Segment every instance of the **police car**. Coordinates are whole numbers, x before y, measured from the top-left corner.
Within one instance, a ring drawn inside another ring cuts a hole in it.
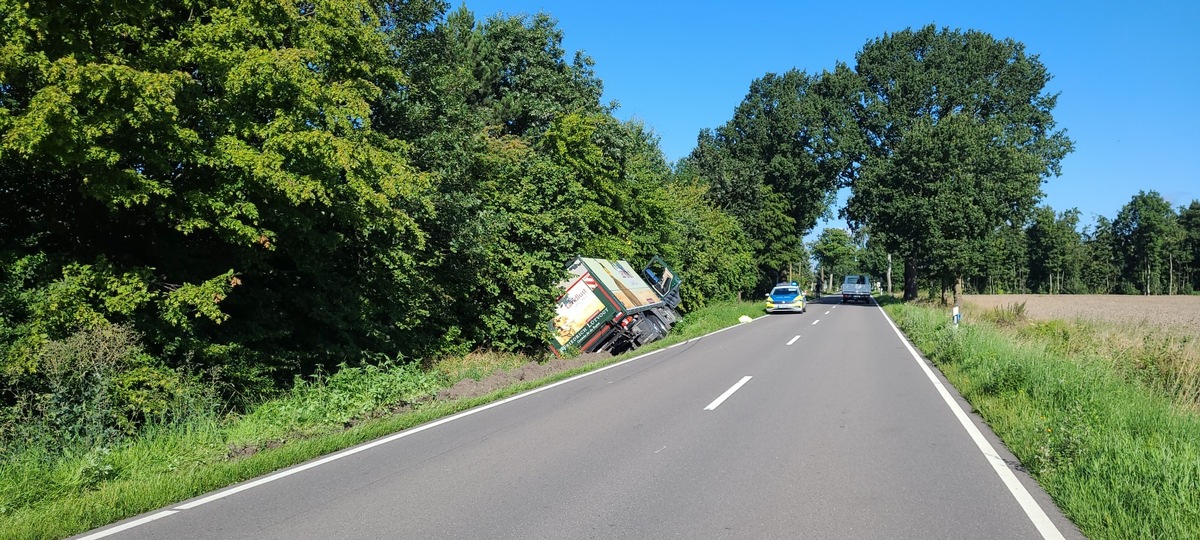
[[[806,311],[806,302],[803,292],[796,282],[790,283],[778,283],[767,296],[767,302],[765,306],[765,310],[770,313],[781,312],[797,312],[802,313]]]

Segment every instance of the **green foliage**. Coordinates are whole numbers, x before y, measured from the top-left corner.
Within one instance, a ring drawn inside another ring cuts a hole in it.
[[[15,6],[17,29],[6,35],[3,58],[5,134],[0,143],[0,191],[13,195],[14,212],[3,220],[4,249],[19,258],[38,254],[27,246],[38,245],[45,255],[43,302],[27,301],[27,315],[13,325],[33,327],[54,308],[61,316],[46,323],[65,331],[106,318],[134,322],[150,342],[147,349],[177,365],[191,358],[216,366],[248,361],[270,368],[306,369],[369,351],[391,352],[413,331],[428,300],[408,288],[418,270],[410,254],[425,242],[416,218],[428,212],[428,178],[409,167],[402,143],[372,130],[372,105],[403,81],[375,4],[356,0],[332,0],[315,3],[261,5],[257,2],[121,4],[101,15],[64,19],[42,1]],[[59,31],[88,39],[65,39]]]
[[[820,274],[829,278],[825,281],[831,282],[844,275],[859,272],[859,249],[849,232],[844,229],[832,228],[825,228],[812,246],[813,257],[816,261]]]
[[[945,280],[966,275],[979,268],[986,238],[1003,224],[1022,220],[1040,194],[1040,182],[1046,175],[1057,174],[1060,160],[1072,147],[1063,131],[1056,131],[1051,113],[1057,97],[1042,93],[1049,75],[1036,56],[1026,56],[1023,44],[975,31],[940,30],[928,25],[918,30],[906,30],[871,41],[856,55],[860,89],[850,101],[864,146],[862,161],[846,211],[851,224],[866,225],[882,237],[888,250],[903,255],[911,270],[926,268]],[[906,287],[906,299],[916,292]]]
[[[1186,207],[1180,207],[1179,212],[1178,223],[1181,230],[1179,249],[1180,261],[1185,269],[1184,290],[1196,291],[1200,289],[1200,200],[1194,200]]]
[[[1077,230],[1080,212],[1076,209],[1070,209],[1057,215],[1049,206],[1043,206],[1033,212],[1032,219],[1026,233],[1030,272],[1029,277],[1031,289],[1050,293],[1075,292],[1082,292],[1082,283],[1080,277],[1080,270],[1083,246],[1081,237]]]
[[[753,255],[748,247],[744,232],[734,218],[714,207],[707,195],[708,187],[693,178],[678,176],[658,195],[664,198],[665,214],[671,218],[660,226],[668,235],[662,246],[662,255],[684,271],[686,278],[681,287],[682,304],[680,310],[693,311],[715,301],[733,300],[740,292],[750,290],[755,284],[755,268]]]
[[[1118,213],[1112,224],[1113,235],[1116,252],[1121,254],[1122,270],[1121,274],[1122,280],[1144,294],[1173,293],[1175,263],[1182,234],[1175,212],[1167,201],[1155,191],[1140,191]]]
[[[62,339],[49,339],[37,349],[36,371],[8,376],[6,386],[10,395],[0,427],[0,450],[43,445],[69,447],[107,446],[135,433],[149,423],[163,423],[183,420],[198,412],[205,413],[215,406],[215,396],[198,391],[188,374],[165,367],[143,351],[135,332],[125,326],[103,323],[87,327]]]
[[[836,190],[849,173],[851,152],[846,151],[850,120],[839,93],[842,89],[831,75],[813,76],[792,69],[781,75],[770,73],[752,82],[748,94],[737,108],[732,119],[715,131],[702,130],[696,148],[680,167],[710,184],[709,195],[717,206],[738,219],[750,242],[758,268],[757,288],[761,290],[773,285],[790,265],[800,262],[807,263],[801,238],[815,226],[818,217],[828,214]]]
[[[332,375],[317,374],[308,378],[297,379],[286,396],[262,404],[246,415],[227,435],[234,446],[262,445],[269,442],[343,429],[356,421],[387,413],[404,406],[431,398],[441,386],[439,379],[414,364],[398,365],[385,363],[360,366],[341,365]]]

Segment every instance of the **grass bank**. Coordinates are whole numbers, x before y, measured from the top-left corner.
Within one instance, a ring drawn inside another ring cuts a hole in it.
[[[740,315],[761,316],[761,302],[714,304],[686,316],[666,339],[625,355],[605,358],[552,373],[537,380],[519,381],[484,395],[451,400],[438,399],[438,394],[463,378],[480,379],[528,364],[531,358],[508,354],[480,353],[430,363],[423,368],[412,364],[344,367],[336,373],[299,381],[286,396],[259,404],[244,415],[200,417],[182,425],[149,427],[118,444],[102,448],[49,448],[42,446],[7,449],[0,457],[0,538],[61,538],[136,515],[440,418],[736,324]]]
[[[1081,530],[1092,539],[1159,538],[1200,538],[1200,418],[1190,389],[1197,388],[1191,361],[1168,356],[1193,350],[1190,336],[1164,337],[1157,329],[1132,327],[1121,330],[1085,322],[1026,322],[1017,306],[998,310],[956,329],[949,327],[947,311],[893,303],[884,309],[973,406]]]

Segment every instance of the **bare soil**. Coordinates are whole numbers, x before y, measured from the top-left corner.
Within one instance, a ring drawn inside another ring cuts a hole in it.
[[[461,380],[450,387],[438,393],[437,400],[453,400],[464,398],[480,397],[524,381],[537,380],[555,374],[571,370],[610,357],[608,352],[584,354],[571,359],[557,358],[543,363],[529,362],[514,370],[497,372],[478,381],[470,378]]]
[[[986,310],[1025,302],[1025,316],[1037,320],[1072,320],[1079,319],[1129,325],[1145,325],[1176,329],[1200,336],[1200,296],[1064,295],[1044,295],[1011,294],[1007,295],[967,295],[963,297],[966,317],[974,309]]]

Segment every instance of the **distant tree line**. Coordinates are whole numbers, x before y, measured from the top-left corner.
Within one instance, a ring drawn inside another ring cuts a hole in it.
[[[1030,293],[1053,294],[1194,294],[1200,291],[1200,200],[1175,208],[1156,191],[1140,191],[1112,218],[1097,216],[1094,224],[1080,226],[1080,210],[1073,208],[1059,213],[1045,205],[1035,208],[1026,218],[997,227],[981,246],[981,251],[974,255],[981,262],[965,274],[965,291],[981,294]],[[830,228],[824,230],[812,246],[818,273],[838,276],[862,270],[882,280],[888,269],[886,252],[868,237],[854,236],[844,229]],[[951,283],[932,276],[919,284],[933,295],[944,294]]]

